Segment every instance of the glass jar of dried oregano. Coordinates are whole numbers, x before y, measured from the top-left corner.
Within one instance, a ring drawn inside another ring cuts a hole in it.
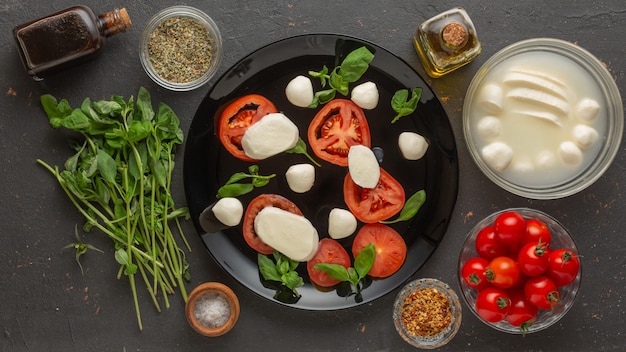
[[[161,86],[174,91],[188,91],[199,87],[208,82],[217,71],[223,55],[221,35],[215,22],[205,13],[195,8],[187,6],[174,6],[165,9],[156,14],[148,23],[143,32],[140,53],[141,63],[148,76]]]

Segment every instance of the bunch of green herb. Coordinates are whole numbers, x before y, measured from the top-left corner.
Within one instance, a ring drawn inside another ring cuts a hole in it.
[[[356,302],[362,302],[362,296],[361,291],[372,283],[366,279],[369,279],[367,275],[371,269],[375,259],[376,253],[373,243],[368,243],[357,255],[354,261],[354,267],[345,268],[344,266],[337,264],[318,263],[313,268],[324,271],[331,277],[342,282],[349,283],[351,286],[341,295],[346,296],[354,294]],[[339,294],[340,288],[337,289]]]
[[[271,181],[269,180],[277,175],[273,174],[265,176],[259,174],[259,169],[258,165],[252,165],[248,167],[248,173],[242,172],[238,172],[232,175],[226,183],[217,190],[217,198],[235,197],[249,193],[256,187],[262,187],[266,185]],[[251,182],[238,182],[246,179],[251,179]]]
[[[425,190],[419,190],[414,194],[406,201],[404,206],[399,215],[396,219],[390,220],[380,221],[380,223],[385,224],[391,224],[403,221],[407,221],[413,218],[417,214],[419,210],[426,201],[426,194]]]
[[[419,101],[421,97],[422,88],[413,88],[411,92],[411,96],[409,99],[409,91],[406,89],[402,89],[397,91],[392,98],[391,103],[392,108],[397,114],[390,123],[395,123],[402,117],[407,116],[413,113],[416,109]]]
[[[363,46],[350,52],[342,61],[341,65],[336,67],[330,72],[325,64],[321,71],[308,71],[309,75],[320,79],[323,89],[328,84],[330,88],[315,93],[314,98],[308,108],[315,108],[320,104],[324,104],[335,98],[337,92],[345,96],[349,95],[349,84],[357,81],[366,72],[369,67],[369,63],[373,60],[374,55],[370,50]]]
[[[40,100],[53,128],[65,128],[78,133],[81,141],[73,144],[75,154],[67,159],[62,170],[41,160],[36,160],[52,173],[69,199],[86,220],[84,230],[88,232],[96,227],[114,241],[116,261],[120,264],[118,279],[124,275],[128,278],[134,302],[139,328],[142,329],[136,282],[137,277],[144,282],[156,310],[161,311],[158,296],[161,292],[166,308],[170,306],[168,295],[174,293],[177,287],[186,302],[187,296],[184,281],[189,279],[188,264],[170,226],[176,226],[181,239],[190,250],[181,228],[179,218],[188,216],[187,208],[176,208],[171,193],[175,148],[184,141],[178,118],[170,107],[161,102],[155,114],[148,90],[139,88],[136,104],[132,96],[127,102],[121,96],[114,96],[109,100],[93,102],[88,98],[84,99],[80,108],[71,108],[67,100],[58,101],[52,95],[43,95]]]
[[[304,285],[304,281],[299,275],[296,270],[299,264],[299,262],[293,260],[278,251],[273,251],[273,259],[268,256],[262,254],[258,254],[258,264],[259,270],[263,279],[262,282],[264,286],[276,290],[275,299],[285,303],[296,303],[300,297],[297,288]]]

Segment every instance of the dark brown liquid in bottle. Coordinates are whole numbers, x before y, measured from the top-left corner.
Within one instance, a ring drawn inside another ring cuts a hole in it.
[[[92,58],[102,46],[104,38],[118,33],[131,26],[127,13],[124,9],[115,11],[96,17],[89,8],[82,6],[76,6],[51,15],[16,27],[14,33],[22,59],[28,73],[36,79],[40,79],[52,73],[79,62]]]

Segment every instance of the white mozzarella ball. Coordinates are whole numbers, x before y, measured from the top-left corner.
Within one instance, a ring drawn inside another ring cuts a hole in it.
[[[313,165],[309,164],[296,164],[289,167],[285,174],[286,179],[289,186],[291,190],[297,193],[304,193],[309,191],[312,187],[314,183],[315,179],[315,169]]]
[[[399,136],[398,141],[398,145],[402,155],[408,160],[418,160],[424,156],[429,146],[427,140],[422,136],[414,132],[402,132]]]
[[[598,116],[600,109],[599,103],[595,100],[588,98],[583,98],[578,104],[576,110],[576,117],[582,121],[589,123],[594,121]]]
[[[355,145],[350,147],[348,154],[348,169],[351,177],[355,184],[364,188],[375,188],[378,184],[380,176],[380,168],[376,156],[370,148],[362,145]]]
[[[329,226],[328,231],[331,238],[336,239],[340,239],[345,238],[349,236],[355,232],[357,227],[357,221],[354,215],[350,211],[343,209],[339,208],[335,208],[330,211],[329,216]]]
[[[290,81],[286,87],[285,92],[287,99],[294,105],[300,107],[308,107],[312,103],[314,96],[313,88],[311,80],[307,76],[299,75]]]
[[[482,156],[487,165],[496,171],[501,172],[505,170],[510,164],[512,160],[513,156],[513,152],[512,148],[508,145],[502,142],[494,142],[487,145],[482,149]]]
[[[359,106],[364,109],[373,109],[377,106],[379,99],[379,93],[376,85],[374,82],[368,81],[357,86],[352,89],[351,100]]]
[[[499,114],[503,109],[503,91],[501,86],[492,82],[491,84],[486,84],[481,90],[479,94],[479,98],[478,102],[479,106],[483,108],[486,112],[495,114]]]
[[[588,148],[599,138],[599,134],[594,128],[587,125],[581,124],[577,124],[572,130],[572,136],[575,142],[580,148],[584,149]]]
[[[230,226],[236,226],[240,223],[243,213],[243,206],[241,202],[236,198],[230,197],[226,197],[218,200],[212,208],[212,212],[213,212],[217,220],[218,220],[225,225]]]
[[[560,157],[563,162],[568,165],[574,165],[574,166],[582,164],[583,154],[579,147],[574,143],[570,141],[565,141],[560,144],[558,151]]]
[[[499,136],[501,132],[501,122],[498,118],[491,116],[486,116],[479,120],[477,127],[477,130],[480,136],[486,139],[491,139],[495,138]]]

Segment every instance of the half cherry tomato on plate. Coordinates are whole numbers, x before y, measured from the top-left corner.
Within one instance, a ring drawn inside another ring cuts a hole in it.
[[[405,200],[405,192],[401,184],[382,168],[380,170],[380,178],[378,184],[375,188],[362,188],[354,183],[349,173],[345,176],[343,189],[344,195],[344,200],[349,209],[355,216],[359,220],[366,223],[375,223],[389,218],[401,211],[404,206]]]
[[[404,240],[401,235],[392,228],[383,224],[376,223],[374,224],[367,224],[362,227],[354,238],[352,248],[352,253],[355,259],[364,247],[371,243],[374,245],[376,253],[373,265],[369,272],[370,276],[378,278],[388,277],[398,271],[405,261],[407,253],[407,248]]]
[[[265,243],[259,238],[254,229],[254,219],[261,210],[268,206],[273,206],[290,212],[298,215],[302,215],[301,210],[292,202],[283,196],[276,194],[261,194],[252,200],[248,205],[245,212],[242,227],[243,236],[247,244],[256,251],[263,254],[272,254],[274,249]]]
[[[333,239],[329,238],[325,238],[319,241],[318,249],[314,257],[307,262],[307,270],[311,281],[317,285],[323,287],[331,287],[341,282],[329,276],[325,271],[319,270],[314,268],[315,265],[320,263],[329,264],[336,264],[341,265],[346,268],[349,268],[351,264],[351,260],[349,255],[345,248],[340,243]]]
[[[340,166],[347,166],[348,162],[347,158],[348,152],[351,146],[360,144],[369,147],[371,146],[370,131],[368,123],[364,113],[362,109],[352,101],[344,99],[334,99],[326,104],[315,116],[309,125],[308,132],[308,137],[309,143],[315,155],[324,160]]]
[[[246,161],[256,161],[247,156],[243,150],[241,143],[244,134],[247,129],[266,115],[272,113],[276,113],[278,110],[270,100],[258,94],[250,94],[239,98],[230,103],[222,112],[219,119],[217,129],[218,136],[222,144],[228,152],[239,159]]]

